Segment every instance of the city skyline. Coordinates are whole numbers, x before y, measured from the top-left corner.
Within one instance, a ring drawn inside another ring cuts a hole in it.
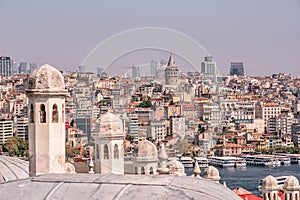
[[[300,4],[297,0],[281,1],[246,1],[240,2],[235,0],[225,1],[215,1],[183,3],[167,1],[161,2],[156,1],[142,3],[137,1],[121,2],[114,1],[105,3],[93,1],[85,2],[62,1],[40,2],[33,0],[21,2],[1,0],[0,5],[1,10],[0,21],[6,28],[1,29],[0,43],[1,43],[0,56],[11,56],[16,62],[36,62],[39,66],[48,63],[62,69],[75,71],[90,51],[98,44],[112,35],[129,29],[148,26],[162,27],[173,29],[188,35],[204,46],[214,58],[222,74],[229,74],[230,62],[239,61],[244,62],[245,75],[267,75],[280,72],[290,73],[300,75],[299,61],[297,54],[300,49],[300,41],[298,37],[300,33],[300,25],[297,21],[300,16]],[[160,61],[161,57],[167,58],[166,53],[156,52],[150,54],[147,52],[134,54],[123,57],[113,65],[119,67],[148,62],[153,59]],[[96,67],[87,71],[96,71]],[[111,69],[112,73],[118,70]],[[50,11],[55,9],[55,14]]]

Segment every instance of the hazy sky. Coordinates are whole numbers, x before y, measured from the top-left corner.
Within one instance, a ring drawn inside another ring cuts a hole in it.
[[[197,0],[193,1],[171,0],[153,0],[149,1],[135,0],[106,1],[72,0],[0,0],[0,55],[9,55],[17,62],[24,61],[33,61],[40,65],[46,63],[68,70],[76,70],[85,57],[93,47],[110,36],[119,32],[133,28],[154,26],[173,29],[184,33],[195,39],[213,55],[221,72],[228,74],[230,61],[244,61],[246,74],[251,75],[267,75],[278,72],[285,72],[300,75],[300,0]],[[159,60],[168,56],[155,53],[150,55],[148,51],[123,57],[113,65],[126,65],[136,63],[144,63],[154,59]]]

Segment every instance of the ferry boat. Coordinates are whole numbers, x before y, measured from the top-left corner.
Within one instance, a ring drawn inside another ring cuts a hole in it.
[[[180,162],[182,163],[185,168],[193,168],[193,159],[190,157],[186,157],[182,156],[181,158],[180,156]]]
[[[291,158],[287,156],[280,155],[276,155],[276,158],[280,161],[281,165],[287,165],[291,164]]]
[[[269,155],[247,155],[242,157],[246,160],[247,164],[253,165],[266,166],[277,166],[281,165],[281,163],[279,159],[275,158],[275,156]]]
[[[211,156],[210,164],[214,166],[227,167],[235,167],[235,157],[219,157],[213,156],[212,158]]]
[[[283,190],[284,183],[288,176],[279,176],[274,178],[276,179],[278,184],[278,188],[279,190]],[[262,178],[259,182],[258,191],[261,192],[262,182],[263,179]]]
[[[290,160],[291,158],[291,163],[294,164],[300,164],[300,154],[289,154]]]
[[[239,168],[242,167],[246,167],[246,160],[243,158],[236,158],[235,161],[235,167]]]
[[[207,168],[208,166],[208,159],[204,157],[195,157],[196,162],[197,161],[200,168]]]

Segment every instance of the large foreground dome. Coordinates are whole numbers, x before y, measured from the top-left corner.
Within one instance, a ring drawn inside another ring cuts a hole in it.
[[[178,177],[169,175],[151,176],[130,175],[94,174],[46,174],[35,177],[6,183],[0,185],[0,189],[1,199],[11,200],[24,199],[82,199],[120,199],[124,200],[157,199],[178,199],[182,200],[187,199],[224,200],[241,200],[238,196],[229,189],[220,184],[201,178],[186,177],[184,176]]]

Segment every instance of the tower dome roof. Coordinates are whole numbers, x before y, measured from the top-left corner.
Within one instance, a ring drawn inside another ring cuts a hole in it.
[[[278,188],[278,184],[276,178],[274,178],[274,177],[270,175],[266,177],[262,180],[262,189],[269,190],[277,190]]]
[[[28,89],[35,90],[48,90],[52,91],[59,90],[65,90],[64,78],[63,77],[62,73],[50,65],[46,64],[37,69],[30,75],[29,80],[29,84]]]
[[[297,178],[293,176],[288,176],[284,183],[284,189],[299,189],[299,182]]]
[[[204,177],[211,180],[218,181],[220,180],[219,172],[218,169],[213,166],[209,166],[205,169],[204,173]]]
[[[142,140],[144,141],[139,141],[138,146],[138,157],[157,158],[158,157],[157,150],[156,146],[154,144],[147,140]]]
[[[115,135],[124,135],[122,129],[122,120],[118,117],[109,111],[103,115],[98,119],[99,131],[100,135],[106,135],[104,136]]]

